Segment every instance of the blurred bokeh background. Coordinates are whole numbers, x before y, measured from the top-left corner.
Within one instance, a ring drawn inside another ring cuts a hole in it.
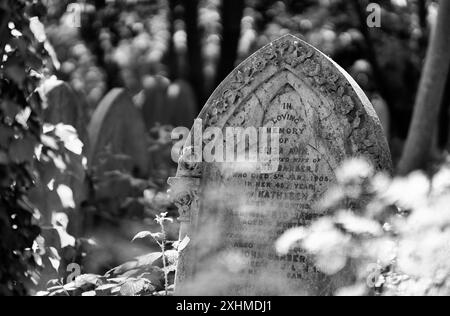
[[[44,21],[51,41],[62,64],[57,76],[71,84],[74,89],[84,94],[92,111],[107,92],[115,87],[126,87],[134,97],[138,105],[145,103],[147,95],[161,91],[171,84],[176,85],[170,91],[189,95],[192,99],[192,117],[199,111],[213,90],[237,64],[267,43],[287,33],[292,33],[323,51],[354,76],[373,102],[383,120],[390,121],[388,133],[393,142],[394,157],[399,155],[402,140],[406,138],[429,36],[430,25],[435,23],[438,4],[433,1],[419,0],[386,0],[376,1],[381,7],[381,28],[370,28],[366,22],[368,1],[314,0],[295,1],[255,0],[234,0],[230,1],[208,0],[155,0],[79,1],[80,6],[76,11],[70,5],[73,1],[48,1],[48,14]],[[440,144],[446,143],[448,115],[442,115],[442,129]],[[164,124],[174,124],[167,114],[158,114],[151,119]],[[77,13],[81,13],[79,28],[74,25]],[[155,80],[155,76],[164,76]]]

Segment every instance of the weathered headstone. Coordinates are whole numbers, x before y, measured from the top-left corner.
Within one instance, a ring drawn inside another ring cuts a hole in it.
[[[162,125],[181,126],[187,127],[191,126],[195,118],[197,111],[197,107],[195,97],[193,90],[189,84],[182,80],[178,80],[171,83],[169,79],[161,76],[153,76],[145,80],[144,89],[144,98],[142,108],[145,123],[148,131],[158,123]]]
[[[147,174],[149,165],[148,161],[147,142],[147,136],[144,123],[140,112],[133,103],[132,99],[124,89],[119,88],[115,88],[107,94],[98,106],[94,113],[88,128],[91,150],[88,159],[90,165],[95,168],[99,168],[105,171],[113,171],[117,170],[126,171],[143,176]]]
[[[282,257],[277,255],[274,245],[279,236],[289,228],[307,225],[324,213],[314,208],[316,203],[331,184],[335,183],[335,169],[347,158],[361,156],[367,158],[377,170],[391,170],[392,164],[389,150],[378,118],[370,102],[352,78],[332,60],[311,46],[290,34],[277,40],[260,50],[237,67],[212,95],[199,116],[203,121],[203,128],[216,127],[223,131],[229,127],[258,127],[279,128],[279,170],[272,173],[262,173],[234,163],[231,172],[228,163],[189,162],[184,155],[180,160],[177,177],[169,179],[171,193],[180,209],[181,240],[192,239],[187,247],[181,251],[176,281],[176,293],[191,295],[249,295],[306,294],[329,294],[328,279],[316,269],[311,258],[299,248]]]

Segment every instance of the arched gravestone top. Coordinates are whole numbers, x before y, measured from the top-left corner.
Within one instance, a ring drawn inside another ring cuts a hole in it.
[[[95,168],[101,165],[109,166],[115,169],[114,163],[109,164],[104,159],[110,159],[115,160],[114,156],[128,156],[130,163],[125,166],[123,171],[136,171],[138,175],[145,176],[149,166],[147,149],[145,125],[140,112],[135,106],[131,98],[124,88],[115,88],[108,93],[100,103],[94,113],[88,128],[91,150],[88,159],[91,166]],[[120,169],[118,165],[116,169]]]
[[[203,120],[203,128],[216,127],[224,131],[228,127],[280,127],[280,155],[278,171],[270,174],[263,174],[237,167],[232,173],[220,163],[190,163],[181,158],[176,178],[169,179],[172,194],[180,210],[181,240],[188,236],[191,240],[188,246],[181,251],[177,275],[176,291],[180,294],[253,295],[301,294],[305,291],[317,294],[328,294],[332,289],[328,279],[315,269],[313,262],[301,249],[294,249],[288,256],[280,257],[275,252],[274,245],[278,237],[289,228],[307,225],[324,213],[314,206],[330,185],[336,181],[335,170],[346,158],[363,156],[378,170],[392,171],[392,164],[389,149],[378,118],[368,99],[353,79],[333,61],[313,47],[291,35],[287,35],[264,47],[237,67],[214,92],[198,117]]]
[[[145,87],[143,94],[142,111],[147,130],[152,129],[158,123],[162,125],[181,126],[186,127],[190,126],[193,122],[197,113],[197,104],[194,92],[191,86],[185,80],[177,80],[173,82],[166,78],[161,76],[154,76],[147,79],[145,83]]]

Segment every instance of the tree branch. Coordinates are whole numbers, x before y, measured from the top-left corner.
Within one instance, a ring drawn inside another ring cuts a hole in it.
[[[221,46],[221,55],[216,78],[216,85],[220,84],[234,68],[238,53],[237,51],[241,34],[241,22],[245,5],[245,0],[235,0],[229,1],[222,1],[221,13],[223,25],[223,30]]]
[[[441,105],[450,64],[450,18],[450,1],[446,0],[441,0],[436,24],[431,37],[431,41],[428,50],[425,64],[420,84],[408,137],[403,154],[398,167],[399,174],[404,175],[414,170],[426,167],[430,154],[431,145],[435,134],[438,117]]]

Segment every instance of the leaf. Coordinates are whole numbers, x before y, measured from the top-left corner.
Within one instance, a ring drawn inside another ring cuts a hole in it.
[[[147,255],[142,256],[137,258],[138,264],[139,267],[146,266],[152,266],[158,259],[162,258],[162,254],[161,252],[157,252],[155,253],[151,253]]]
[[[31,31],[38,42],[42,43],[46,41],[47,39],[46,33],[45,32],[45,28],[43,24],[40,21],[38,17],[31,17],[30,20],[29,26]]]
[[[59,270],[61,259],[58,252],[54,247],[51,247],[47,250],[49,250],[49,258],[48,258],[54,270],[55,270],[58,274]]]
[[[133,242],[139,239],[144,239],[148,237],[151,237],[153,234],[151,232],[147,231],[144,231],[139,233],[133,238],[132,242]]]
[[[81,155],[83,151],[84,144],[79,140],[77,133],[74,127],[70,126],[71,125],[58,124],[55,129],[55,135],[60,138],[63,142],[66,149],[77,155]]]
[[[21,111],[15,116],[15,120],[26,129],[27,127],[28,129],[28,125],[27,123],[31,115],[32,111],[30,107],[27,107]]]
[[[178,246],[177,248],[178,252],[181,252],[187,247],[191,240],[190,239],[187,235],[181,242]]]
[[[96,291],[90,291],[82,293],[82,297],[93,297],[97,296],[97,295]]]
[[[143,280],[130,280],[121,286],[120,293],[123,296],[135,296],[142,292],[148,288],[147,283],[149,281]]]
[[[58,233],[60,240],[62,249],[69,246],[74,247],[75,247],[76,243],[76,239],[72,236],[67,233],[63,227],[55,227],[55,229]]]
[[[15,118],[18,113],[19,113],[20,109],[21,109],[19,105],[14,102],[10,100],[7,99],[0,103],[0,110],[2,110],[5,116],[12,118]],[[2,127],[1,129],[3,132],[4,127]]]
[[[54,150],[58,150],[59,148],[56,140],[55,139],[55,138],[45,135],[41,135],[41,141],[43,145],[50,148]]]
[[[98,275],[90,274],[85,274],[87,275],[82,275],[77,277],[75,280],[75,286],[78,288],[80,288],[86,285],[97,285],[97,282],[98,284],[100,278]]]
[[[59,185],[57,189],[57,193],[61,201],[62,205],[65,209],[75,209],[76,207],[73,194],[72,189],[65,185]]]

